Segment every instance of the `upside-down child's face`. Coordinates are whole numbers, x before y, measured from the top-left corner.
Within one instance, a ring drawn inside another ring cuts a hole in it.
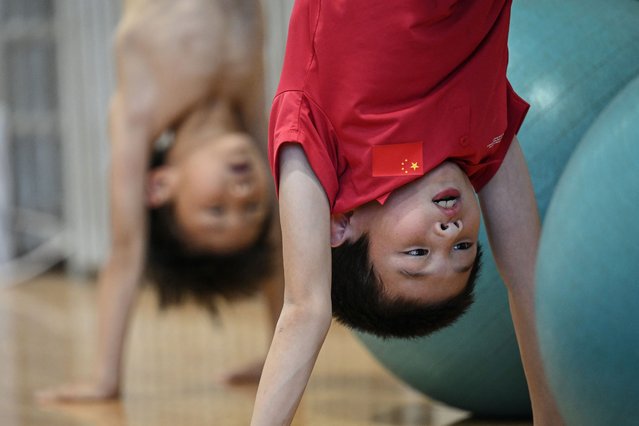
[[[219,253],[228,253],[248,247],[257,239],[270,209],[269,175],[265,162],[251,139],[243,134],[230,134],[222,136],[212,143],[203,146],[171,165],[172,180],[170,201],[174,204],[175,215],[179,228],[189,245],[195,249]]]
[[[447,162],[441,165],[421,178],[393,192],[383,205],[373,202],[355,210],[350,218],[354,238],[358,238],[363,233],[367,233],[369,238],[369,256],[388,296],[427,302],[437,302],[457,295],[464,287],[469,277],[477,252],[477,240],[480,223],[480,210],[472,185],[462,170],[456,164]]]

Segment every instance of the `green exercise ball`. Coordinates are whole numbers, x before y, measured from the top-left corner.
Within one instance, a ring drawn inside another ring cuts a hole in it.
[[[537,268],[537,318],[542,354],[551,385],[566,423],[570,425],[636,425],[639,420],[639,232],[639,76],[624,89],[596,120],[571,158],[558,184],[549,208],[539,252]]]
[[[639,2],[635,0],[565,0],[560,2],[538,0],[514,2],[511,21],[509,78],[520,95],[531,103],[532,107],[518,137],[528,161],[541,213],[543,218],[557,182],[569,158],[589,126],[611,99],[639,73]],[[507,302],[507,295],[492,258],[484,230],[479,235],[485,251],[483,271],[477,283],[476,302],[469,312],[456,324],[431,336],[415,340],[384,340],[362,334],[358,335],[376,358],[401,380],[432,398],[485,417],[525,417],[530,415],[530,404]]]

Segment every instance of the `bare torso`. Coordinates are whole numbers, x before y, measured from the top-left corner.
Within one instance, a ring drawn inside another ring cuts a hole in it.
[[[263,113],[262,92],[262,26],[259,0],[127,0],[124,16],[118,28],[116,39],[116,55],[118,62],[118,88],[132,108],[143,110],[151,122],[152,133],[157,134],[174,125],[196,109],[236,109],[244,116],[239,120],[248,127],[258,128],[263,124],[259,117]],[[233,128],[237,124],[229,123]]]

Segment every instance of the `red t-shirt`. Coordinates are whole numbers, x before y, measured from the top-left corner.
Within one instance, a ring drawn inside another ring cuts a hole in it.
[[[291,17],[285,59],[279,87],[273,103],[269,129],[269,159],[277,186],[279,182],[278,153],[283,143],[301,143],[310,164],[325,190],[333,213],[346,212],[375,199],[383,202],[393,190],[418,178],[445,161],[455,161],[469,177],[476,191],[480,190],[497,171],[513,138],[525,117],[529,105],[515,94],[506,78],[508,56],[507,43],[511,0],[296,0]]]

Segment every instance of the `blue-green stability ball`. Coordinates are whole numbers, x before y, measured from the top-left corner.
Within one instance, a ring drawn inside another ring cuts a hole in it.
[[[563,416],[569,425],[637,425],[639,419],[639,77],[616,98],[595,122],[572,157],[558,185],[549,208],[539,253],[537,269],[537,321],[543,358],[552,388]]]
[[[566,0],[559,2],[548,0],[514,1],[511,25],[509,78],[519,94],[530,102],[532,107],[518,137],[528,161],[541,213],[543,217],[557,182],[570,156],[586,131],[610,100],[639,73],[639,0]],[[521,417],[530,415],[530,404],[507,302],[507,295],[492,258],[485,233],[482,229],[480,240],[486,252],[482,275],[477,284],[475,305],[456,325],[428,337],[412,341],[376,339],[367,335],[359,335],[362,341],[389,370],[412,387],[435,399],[486,417]],[[616,226],[613,221],[623,214],[616,207],[616,201],[608,205],[610,226]],[[598,317],[609,313],[597,312]],[[626,209],[627,218],[633,214]]]

